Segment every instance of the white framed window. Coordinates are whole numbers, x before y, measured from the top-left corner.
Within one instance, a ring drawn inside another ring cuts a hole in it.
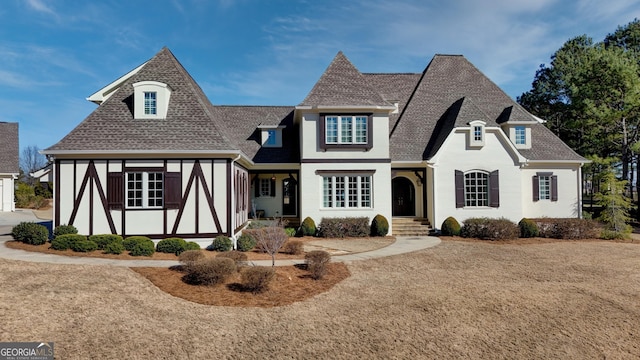
[[[144,114],[147,115],[156,115],[157,113],[157,92],[144,92]]]
[[[371,184],[371,175],[328,175],[322,177],[322,186],[323,208],[370,208],[372,203]]]
[[[551,198],[551,176],[543,175],[539,176],[538,176],[539,198],[539,200],[550,200]]]
[[[127,208],[163,208],[164,189],[163,172],[126,172],[126,202]]]
[[[473,141],[476,142],[482,142],[483,140],[483,135],[482,126],[474,126],[473,129]]]
[[[327,115],[325,118],[325,144],[366,144],[368,140],[368,116],[353,115]]]
[[[515,129],[515,144],[518,145],[525,145],[526,143],[526,130],[525,126],[516,126]]]
[[[470,126],[469,131],[469,137],[468,139],[469,143],[468,145],[472,147],[483,147],[485,144],[485,128],[486,122],[479,120],[474,120],[469,123]]]
[[[464,191],[465,207],[485,207],[489,205],[489,174],[482,172],[470,172],[464,174]]]

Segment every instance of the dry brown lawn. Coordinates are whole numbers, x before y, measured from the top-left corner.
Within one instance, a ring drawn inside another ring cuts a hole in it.
[[[70,359],[103,358],[109,359],[270,358],[329,358],[334,359],[393,358],[574,359],[638,359],[640,355],[640,250],[639,244],[598,241],[558,241],[528,244],[454,241],[445,239],[438,247],[409,254],[348,264],[351,276],[324,293],[282,307],[256,308],[202,305],[166,294],[138,273],[126,268],[99,266],[57,265],[0,260],[0,341],[54,341],[57,358]]]

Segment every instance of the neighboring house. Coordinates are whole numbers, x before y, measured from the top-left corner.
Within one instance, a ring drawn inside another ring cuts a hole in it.
[[[15,200],[14,196],[15,190],[15,181],[19,175],[19,154],[18,131],[18,123],[14,123],[0,122],[0,211],[15,211]]]
[[[48,164],[41,168],[31,173],[30,172],[30,176],[42,184],[45,184],[53,181],[52,172],[52,165],[53,164],[49,163]]]
[[[581,213],[581,165],[586,162],[530,114],[523,109],[462,56],[436,55],[421,74],[368,74],[360,72],[340,51],[304,100],[298,106],[213,106],[185,69],[166,47],[151,59],[88,98],[100,106],[62,140],[43,152],[54,157],[55,224],[74,224],[83,234],[110,233],[164,237],[210,238],[222,234],[234,236],[252,216],[284,217],[294,222],[309,216],[319,223],[323,217],[373,217],[380,213],[388,219],[403,217],[426,219],[437,229],[448,215],[462,221],[471,217],[505,217],[516,222],[525,217],[579,217]]]

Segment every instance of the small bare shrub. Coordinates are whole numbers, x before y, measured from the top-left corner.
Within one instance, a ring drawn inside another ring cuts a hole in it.
[[[369,236],[371,231],[368,217],[351,217],[349,218],[323,218],[319,226],[319,236],[327,238],[358,237],[365,237]]]
[[[462,237],[475,238],[487,240],[499,240],[516,239],[519,237],[520,231],[519,226],[505,218],[494,219],[490,218],[473,218],[465,220],[460,233]]]
[[[556,219],[555,232],[558,239],[583,239],[594,238],[598,236],[597,227],[597,223],[592,220],[573,218],[568,218],[564,219]]]
[[[255,266],[257,267],[249,267],[245,269],[242,273],[242,284],[245,290],[255,293],[264,292],[268,287],[269,284],[275,276],[275,269],[272,267]]]
[[[205,257],[204,253],[200,250],[189,250],[182,252],[178,257],[179,262],[186,267],[190,266],[196,262],[201,260],[205,258]]]
[[[305,259],[307,264],[307,268],[311,273],[311,277],[316,280],[322,279],[322,278],[326,273],[327,264],[331,261],[331,256],[328,252],[320,250],[317,250],[309,252],[305,255]]]
[[[235,263],[232,259],[221,257],[214,258],[207,258],[195,262],[187,267],[187,274],[183,277],[184,281],[190,284],[201,285],[214,285],[222,283],[231,275],[237,271]]]
[[[304,253],[304,247],[302,242],[298,240],[289,240],[287,241],[286,241],[282,248],[282,252],[287,254],[296,255],[300,255]]]
[[[234,261],[236,265],[237,268],[238,266],[238,271],[240,271],[240,269],[239,268],[247,264],[248,259],[247,255],[243,252],[235,251],[228,251],[230,252],[225,252],[221,253],[216,256],[218,258],[228,258]]]

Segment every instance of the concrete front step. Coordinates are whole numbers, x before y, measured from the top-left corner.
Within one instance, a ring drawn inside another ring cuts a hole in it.
[[[430,235],[431,227],[428,220],[423,218],[393,218],[392,221],[393,231],[393,235],[398,236],[421,236]]]

